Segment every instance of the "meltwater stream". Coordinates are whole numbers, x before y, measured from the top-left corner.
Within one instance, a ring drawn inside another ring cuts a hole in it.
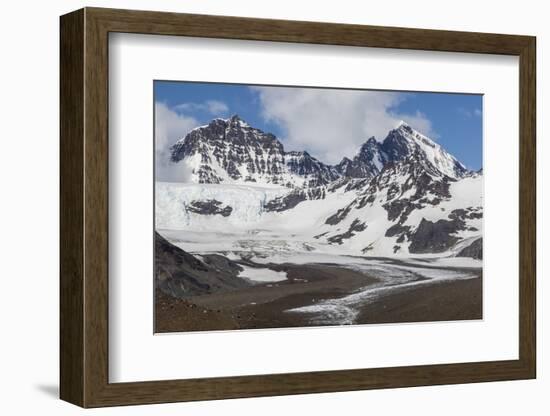
[[[432,267],[422,267],[415,264],[407,265],[405,261],[396,262],[389,260],[377,260],[345,265],[348,267],[377,277],[381,282],[372,284],[349,295],[340,298],[323,300],[316,304],[287,310],[288,313],[301,313],[309,316],[309,320],[312,325],[348,325],[354,323],[360,311],[362,306],[372,301],[410,287],[440,281],[476,278],[478,275],[474,269],[455,269]]]

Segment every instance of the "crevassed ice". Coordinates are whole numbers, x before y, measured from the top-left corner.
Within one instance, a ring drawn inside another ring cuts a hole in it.
[[[157,228],[184,229],[192,227],[193,223],[191,219],[192,213],[186,208],[194,201],[215,200],[221,202],[222,206],[230,206],[232,210],[231,215],[226,218],[227,222],[236,225],[258,222],[263,214],[266,202],[287,192],[285,189],[271,188],[265,188],[241,185],[226,185],[222,186],[206,184],[189,184],[156,182],[155,215]],[[195,218],[195,222],[200,222],[199,218]],[[206,220],[209,216],[202,216]]]

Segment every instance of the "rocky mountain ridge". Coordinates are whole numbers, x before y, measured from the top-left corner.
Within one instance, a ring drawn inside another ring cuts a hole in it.
[[[458,160],[429,138],[414,130],[404,122],[389,132],[385,139],[381,142],[372,137],[367,140],[352,159],[346,157],[338,164],[334,166],[323,163],[305,151],[285,151],[282,143],[272,134],[250,126],[236,114],[228,119],[216,118],[207,125],[196,128],[173,145],[171,149],[171,161],[175,163],[186,161],[192,169],[191,181],[198,183],[262,183],[279,185],[291,188],[325,186],[341,178],[353,178],[370,179],[379,174],[388,164],[397,163],[411,157],[421,161],[432,174],[457,179],[465,176],[469,172]]]
[[[310,234],[304,237],[315,244],[336,247],[364,254],[383,255],[439,253],[454,251],[468,253],[480,250],[466,250],[460,245],[481,238],[482,204],[482,170],[475,172],[469,170],[437,143],[402,121],[381,142],[372,137],[365,142],[353,158],[345,158],[335,166],[325,164],[306,152],[285,151],[282,143],[273,135],[252,127],[235,115],[229,119],[215,119],[207,125],[197,128],[172,146],[171,160],[175,163],[186,163],[191,171],[190,183],[211,188],[180,195],[180,205],[189,227],[200,218],[224,218],[238,227],[249,228],[270,213],[289,217],[312,216],[316,218]],[[256,191],[236,198],[239,186],[255,186]],[[262,186],[279,190],[264,193]],[[228,197],[226,186],[236,186]],[[248,209],[248,199],[254,199]]]

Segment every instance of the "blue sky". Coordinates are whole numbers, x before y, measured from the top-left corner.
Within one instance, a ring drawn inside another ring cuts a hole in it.
[[[414,128],[434,139],[469,168],[477,170],[482,167],[482,95],[412,92],[380,91],[254,86],[227,84],[155,81],[154,86],[157,120],[157,149],[159,138],[168,146],[187,133],[191,128],[208,123],[213,118],[237,114],[251,125],[274,134],[281,140],[287,150],[306,150],[326,163],[336,163],[344,156],[353,157],[361,143],[373,135],[380,141],[384,139],[387,132],[401,120],[405,120]]]

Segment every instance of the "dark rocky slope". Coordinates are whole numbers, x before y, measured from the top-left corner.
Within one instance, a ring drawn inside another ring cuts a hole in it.
[[[473,242],[468,246],[462,249],[456,256],[457,257],[470,257],[476,259],[482,259],[483,257],[483,240],[484,239],[480,238]]]
[[[164,293],[173,297],[182,298],[231,290],[246,287],[252,284],[248,281],[237,276],[242,269],[239,265],[220,255],[203,256],[203,261],[179,248],[169,242],[155,231],[155,286]]]

